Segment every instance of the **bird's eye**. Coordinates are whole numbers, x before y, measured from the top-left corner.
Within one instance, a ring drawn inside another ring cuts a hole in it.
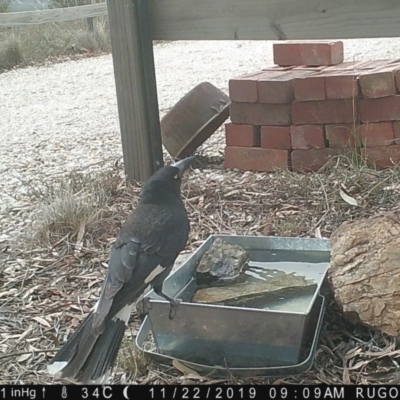
[[[177,174],[176,175],[175,173],[174,178],[176,181],[179,177],[179,175]]]

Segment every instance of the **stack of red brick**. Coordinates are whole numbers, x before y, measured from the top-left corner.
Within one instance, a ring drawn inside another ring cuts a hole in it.
[[[274,61],[276,65],[251,74],[229,80],[229,91],[231,100],[230,115],[232,122],[225,125],[226,133],[225,167],[245,170],[268,171],[288,167],[295,171],[306,170],[318,170],[331,157],[359,147],[367,159],[379,167],[389,167],[400,162],[400,60],[382,60],[363,62],[343,62],[343,42],[282,42],[274,45]]]

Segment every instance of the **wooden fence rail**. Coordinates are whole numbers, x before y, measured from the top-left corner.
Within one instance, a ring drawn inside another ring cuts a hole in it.
[[[4,13],[0,13],[0,27],[11,27],[26,26],[39,24],[74,20],[79,19],[91,18],[107,14],[107,3],[99,3],[97,4],[93,4],[81,6],[44,10]]]

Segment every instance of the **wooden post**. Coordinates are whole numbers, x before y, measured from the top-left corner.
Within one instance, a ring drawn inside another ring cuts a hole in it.
[[[87,22],[89,30],[89,31],[93,33],[96,38],[97,34],[97,24],[98,18],[96,17],[89,17],[91,18],[87,18]],[[96,0],[89,0],[90,5],[91,4],[95,4],[96,2]]]
[[[126,175],[131,179],[143,181],[150,177],[157,169],[163,166],[163,158],[156,83],[152,41],[147,0],[108,0],[108,11],[118,106],[123,152]]]

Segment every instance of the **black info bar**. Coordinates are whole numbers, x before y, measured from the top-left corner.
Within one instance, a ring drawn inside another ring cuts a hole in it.
[[[10,385],[8,386],[0,386],[0,399],[13,399],[48,400],[69,399],[74,400],[85,399],[152,400],[172,400],[176,399],[199,400],[207,399],[216,400],[235,399],[256,400],[260,399],[265,400],[270,399],[275,400],[342,399],[350,400],[363,399],[400,399],[400,390],[398,386],[363,386],[287,385],[181,385],[88,385],[84,386],[76,385],[35,385]]]

